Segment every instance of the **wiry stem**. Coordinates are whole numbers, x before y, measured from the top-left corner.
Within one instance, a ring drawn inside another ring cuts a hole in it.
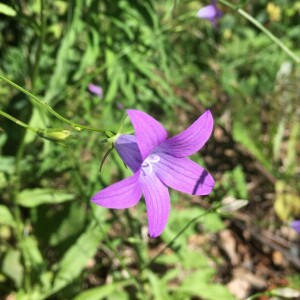
[[[1,115],[12,121],[18,125],[34,132],[34,133],[38,133],[39,129],[37,128],[32,127],[25,123],[19,120],[12,116],[1,110],[0,111],[0,115]]]
[[[299,64],[300,62],[300,58],[294,53],[286,46],[275,36],[266,28],[254,18],[249,14],[241,8],[238,7],[230,3],[225,0],[220,0],[218,1],[222,3],[228,7],[235,10],[258,28],[264,33],[275,43],[285,52],[297,63]]]
[[[75,130],[80,131],[84,130],[93,131],[105,134],[107,132],[111,132],[108,130],[101,130],[97,128],[87,126],[76,123],[69,120],[65,118],[58,113],[54,110],[45,102],[39,99],[34,95],[25,89],[5,77],[1,75],[0,74],[0,79],[1,79],[5,81],[12,86],[28,96],[35,102],[44,108],[58,119],[66,123],[75,129]]]
[[[220,205],[217,205],[212,207],[203,213],[195,217],[188,222],[172,239],[155,255],[147,264],[142,267],[140,271],[142,271],[150,266],[166,249],[171,247],[178,237],[184,233],[188,227],[198,220],[200,218],[216,210],[219,206]]]

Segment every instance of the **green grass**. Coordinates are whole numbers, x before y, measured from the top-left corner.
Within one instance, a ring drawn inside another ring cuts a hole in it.
[[[254,164],[258,164],[274,178],[273,189],[279,181],[296,201],[300,201],[299,168],[300,161],[299,98],[299,65],[263,32],[235,10],[218,3],[224,14],[216,29],[209,22],[195,18],[197,10],[208,3],[188,0],[178,1],[129,0],[103,1],[59,1],[35,0],[31,1],[11,1],[8,7],[0,5],[0,108],[3,113],[0,122],[0,296],[16,295],[17,299],[147,299],[189,299],[196,296],[205,299],[234,299],[224,284],[214,281],[221,258],[212,257],[210,243],[203,249],[191,250],[189,238],[199,235],[210,236],[225,228],[224,218],[215,212],[205,213],[205,209],[212,203],[218,204],[226,195],[251,201],[247,184],[252,180],[245,161],[232,162],[234,167],[223,170],[222,165],[209,170],[218,180],[212,195],[199,200],[176,192],[171,193],[172,210],[167,228],[158,240],[150,240],[147,236],[147,221],[143,201],[136,207],[125,211],[113,211],[95,206],[89,201],[93,193],[131,174],[114,151],[107,157],[100,174],[98,169],[109,146],[105,141],[109,135],[119,130],[127,108],[141,109],[160,120],[171,134],[175,134],[187,127],[206,109],[211,109],[217,126],[225,128],[234,143],[246,149]],[[271,22],[266,0],[255,3],[248,1],[233,1],[271,32],[299,58],[299,8],[295,1],[274,1],[281,9],[281,20]],[[209,167],[219,147],[217,142],[215,148],[207,147],[194,159]],[[284,221],[300,217],[300,212],[290,207],[279,205]],[[100,85],[105,92],[102,99],[90,93],[87,88],[89,83]],[[194,218],[204,213],[202,217],[198,218],[172,244],[168,244],[181,229]],[[152,258],[165,245],[171,246],[150,264]],[[127,117],[122,130],[133,131]],[[283,199],[281,190],[275,197]],[[24,122],[21,127],[17,120]]]

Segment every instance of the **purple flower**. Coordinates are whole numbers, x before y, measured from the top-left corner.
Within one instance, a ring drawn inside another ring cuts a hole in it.
[[[103,97],[103,89],[101,87],[94,84],[89,84],[88,87],[89,91],[97,96],[101,98]]]
[[[296,221],[292,221],[290,225],[293,229],[300,233],[300,220],[294,220]]]
[[[214,179],[205,169],[186,157],[191,155],[201,149],[211,135],[213,128],[213,118],[209,110],[200,116],[191,126],[181,133],[171,138],[167,139],[167,132],[161,124],[149,115],[141,111],[135,110],[126,110],[129,116],[135,130],[135,135],[131,135],[123,134],[116,137],[115,144],[115,148],[122,159],[129,168],[133,171],[133,175],[104,189],[93,196],[92,201],[99,205],[109,208],[118,209],[123,209],[131,207],[137,204],[144,193],[148,217],[148,224],[150,237],[156,237],[160,235],[166,226],[170,210],[170,199],[168,187],[193,195],[206,195],[210,193],[214,186]]]
[[[200,9],[197,13],[197,17],[209,20],[215,27],[217,25],[217,21],[222,15],[222,11],[218,9],[216,4],[217,2],[216,0],[212,0],[211,4],[208,5]]]

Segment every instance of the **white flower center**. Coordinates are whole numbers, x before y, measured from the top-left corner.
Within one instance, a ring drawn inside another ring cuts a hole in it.
[[[143,161],[142,166],[142,171],[144,176],[148,174],[151,174],[153,170],[153,164],[154,164],[160,161],[160,159],[159,155],[155,154],[151,154]]]

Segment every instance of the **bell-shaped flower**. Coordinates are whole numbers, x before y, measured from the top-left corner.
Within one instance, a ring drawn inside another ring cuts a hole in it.
[[[197,13],[197,17],[208,20],[215,26],[217,25],[217,21],[222,15],[222,11],[218,9],[217,4],[216,6],[217,1],[216,0],[212,0],[211,4],[208,5],[200,9]]]
[[[131,135],[123,134],[116,137],[115,144],[115,148],[118,153],[127,166],[133,171],[133,175],[102,190],[95,194],[91,200],[95,203],[106,208],[119,209],[123,209],[131,207],[137,204],[143,194],[145,199],[148,218],[148,224],[150,237],[156,237],[160,235],[166,226],[170,210],[170,198],[168,188],[169,187],[188,194],[195,195],[206,195],[210,193],[214,186],[214,180],[210,174],[202,167],[186,157],[193,154],[202,148],[211,135],[213,128],[213,118],[210,111],[207,111],[198,118],[191,126],[181,133],[171,138],[167,139],[167,133],[163,126],[156,120],[144,112],[136,110],[126,110],[129,116],[135,130],[135,135]]]

